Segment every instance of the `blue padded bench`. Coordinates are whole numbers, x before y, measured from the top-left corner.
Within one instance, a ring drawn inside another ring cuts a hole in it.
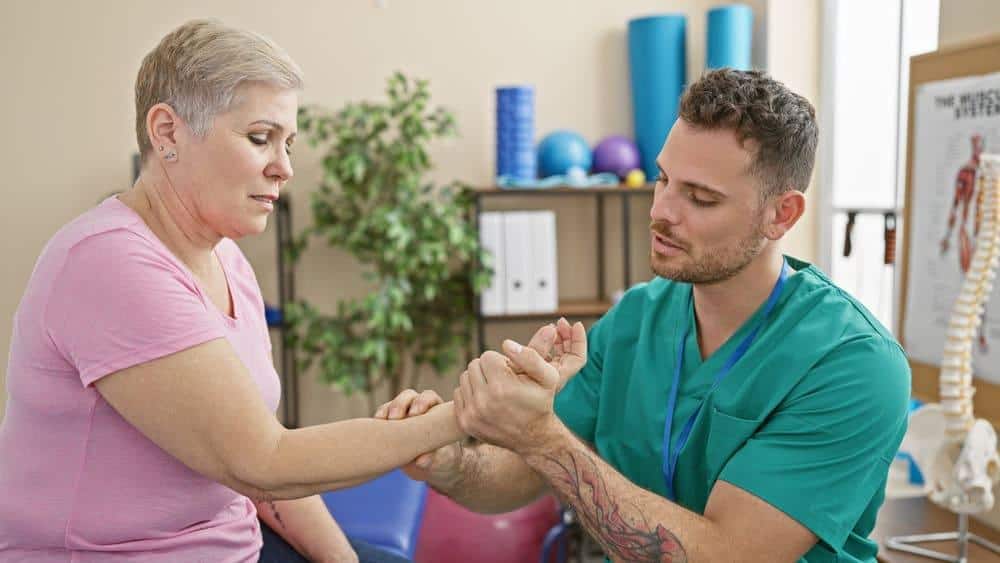
[[[421,526],[427,493],[427,484],[409,479],[402,471],[397,469],[369,482],[353,487],[325,493],[321,496],[328,509],[347,535],[413,560],[416,549],[418,532]]]

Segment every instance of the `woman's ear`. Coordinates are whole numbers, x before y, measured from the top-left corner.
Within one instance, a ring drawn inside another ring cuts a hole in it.
[[[177,131],[180,120],[173,108],[167,104],[162,102],[156,104],[149,109],[146,116],[147,134],[153,147],[156,157],[168,161],[177,161]]]

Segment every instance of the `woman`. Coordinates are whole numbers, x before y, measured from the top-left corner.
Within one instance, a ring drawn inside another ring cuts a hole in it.
[[[143,62],[136,83],[136,130],[143,165],[132,191],[109,199],[62,228],[44,248],[16,313],[7,380],[10,399],[0,435],[0,561],[255,561],[283,545],[269,527],[311,561],[357,561],[357,556],[316,493],[363,482],[462,437],[449,404],[408,420],[356,419],[296,430],[283,429],[274,416],[281,390],[273,366],[261,294],[252,269],[233,240],[262,232],[283,186],[293,176],[289,155],[296,131],[297,93],[303,83],[299,69],[281,49],[262,37],[207,21],[193,21],[168,34]]]

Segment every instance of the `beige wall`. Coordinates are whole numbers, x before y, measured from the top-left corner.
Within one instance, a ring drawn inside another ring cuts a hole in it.
[[[940,0],[939,30],[939,43],[942,47],[955,43],[1000,33],[1000,3],[995,0]]]
[[[345,101],[381,95],[385,77],[397,69],[431,80],[433,96],[456,113],[462,137],[436,147],[437,177],[487,185],[493,172],[492,88],[503,83],[533,83],[537,90],[537,132],[568,126],[593,141],[609,133],[632,134],[625,30],[628,18],[669,10],[688,14],[688,76],[695,77],[704,65],[705,10],[719,2],[707,0],[636,0],[613,2],[594,0],[508,0],[504,2],[469,2],[458,0],[386,1],[381,9],[374,0],[311,1],[282,4],[257,0],[177,0],[167,3],[126,0],[85,2],[41,1],[0,4],[0,20],[7,23],[0,45],[0,68],[8,69],[0,94],[0,110],[7,134],[0,136],[0,151],[7,188],[0,237],[4,266],[0,284],[0,364],[5,368],[12,316],[37,257],[46,241],[59,227],[112,191],[126,188],[130,180],[130,154],[134,151],[132,89],[139,60],[163,34],[189,18],[211,16],[267,34],[288,50],[308,75],[303,102],[337,106]],[[773,29],[757,46],[756,61],[764,60],[776,75],[816,102],[818,87],[818,0],[754,0],[760,38]],[[571,226],[585,224],[594,211],[588,204],[560,205],[560,291],[568,297],[594,291],[591,274],[594,262],[590,229]],[[329,251],[313,251],[299,271],[299,292],[324,306],[363,291],[357,269],[345,255]],[[367,413],[363,401],[346,401],[308,377],[303,380],[302,415],[307,424]],[[290,184],[297,226],[305,224],[309,192],[320,177],[315,153],[301,148],[295,156],[296,177]],[[266,300],[276,296],[273,230],[241,243],[257,271]],[[815,221],[809,214],[792,235],[789,250],[807,259],[816,258]],[[636,201],[630,220],[636,238],[643,240],[646,202]],[[531,325],[492,326],[490,336],[526,334]],[[643,245],[636,245],[633,280],[647,275]],[[620,226],[618,213],[609,206],[608,227],[614,234]],[[609,288],[621,265],[609,254]],[[451,380],[436,381],[443,392],[452,387]],[[616,249],[620,239],[610,235],[607,248]],[[778,7],[765,14],[768,3]]]
[[[766,15],[766,58],[768,71],[795,91],[809,99],[818,110],[820,106],[819,97],[820,78],[821,26],[820,17],[821,9],[819,0],[768,0]],[[801,257],[808,261],[815,262],[819,252],[819,222],[817,218],[822,188],[817,181],[820,163],[818,158],[811,185],[807,192],[809,200],[806,212],[800,222],[784,241],[787,254]]]

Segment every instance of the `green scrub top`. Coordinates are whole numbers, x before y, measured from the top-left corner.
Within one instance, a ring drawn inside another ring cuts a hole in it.
[[[664,424],[676,357],[676,340],[689,328],[670,444],[676,444],[683,425],[704,401],[677,463],[674,485],[678,504],[702,515],[714,483],[720,478],[763,499],[812,531],[820,540],[800,561],[874,562],[878,546],[868,538],[883,500],[888,470],[905,432],[910,391],[910,371],[904,352],[892,336],[860,303],[832,283],[821,271],[802,261],[786,258],[794,271],[749,349],[711,394],[712,381],[739,342],[763,320],[763,304],[726,343],[705,360],[701,357],[693,308],[689,303],[690,285],[658,278],[634,287],[588,332],[588,363],[556,397],[555,412],[571,431],[594,446],[603,459],[635,484],[665,497],[662,455]]]

